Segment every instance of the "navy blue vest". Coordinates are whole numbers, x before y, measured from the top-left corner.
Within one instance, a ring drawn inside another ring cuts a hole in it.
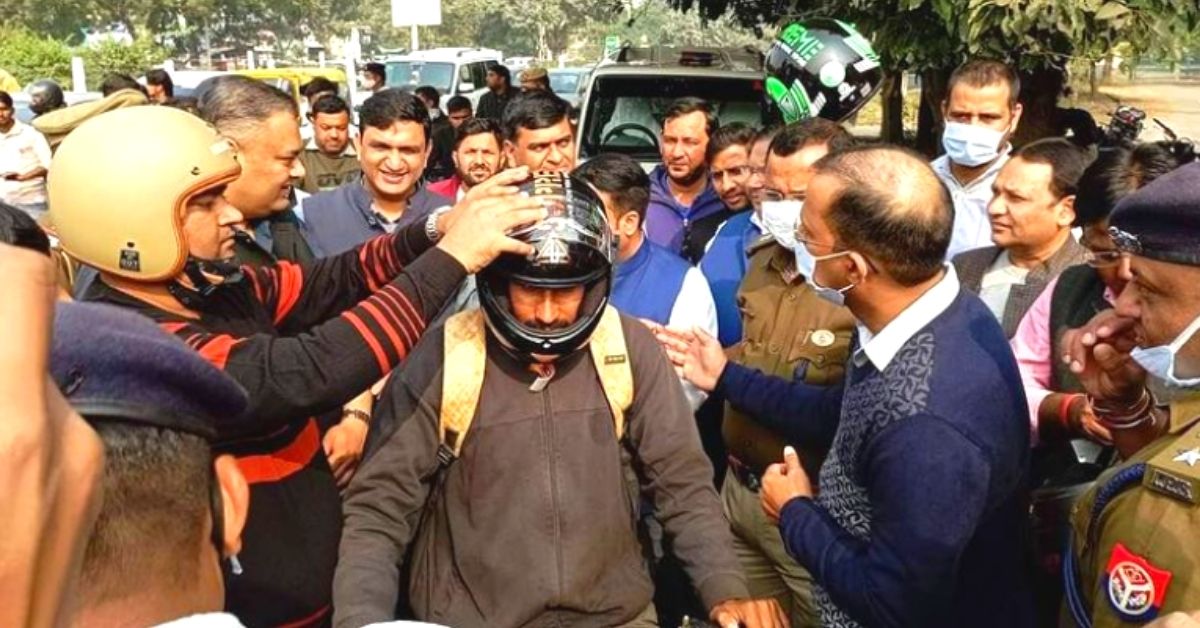
[[[645,238],[639,249],[630,259],[620,263],[616,269],[611,301],[617,310],[628,315],[653,321],[662,325],[668,324],[671,313],[688,271],[692,268],[685,260]]]

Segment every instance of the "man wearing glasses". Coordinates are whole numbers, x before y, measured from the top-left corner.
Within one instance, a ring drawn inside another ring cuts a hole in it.
[[[1012,338],[1021,319],[1049,283],[1067,268],[1084,261],[1085,249],[1072,237],[1071,228],[1075,220],[1075,203],[1078,182],[1089,161],[1087,153],[1063,138],[1050,138],[1027,145],[1003,167],[992,186],[994,196],[988,207],[994,245],[971,250],[954,257],[953,262],[964,288],[979,295],[1001,324],[1007,337]]]
[[[1145,144],[1132,149],[1123,148],[1103,155],[1086,170],[1080,179],[1075,204],[1075,225],[1083,230],[1081,243],[1085,249],[1086,264],[1069,268],[1049,283],[1022,319],[1011,341],[1021,373],[1029,404],[1031,425],[1036,443],[1056,443],[1072,437],[1085,437],[1107,443],[1112,436],[1096,419],[1078,380],[1060,360],[1054,359],[1054,344],[1066,329],[1082,326],[1098,312],[1109,309],[1126,284],[1119,271],[1121,256],[1108,232],[1110,214],[1120,200],[1178,166],[1178,162],[1168,149],[1158,144]]]
[[[813,265],[812,258],[796,239],[800,213],[816,163],[824,157],[851,147],[853,138],[841,125],[817,117],[794,123],[753,146],[749,164],[761,172],[751,173],[750,196],[760,214],[765,235],[751,246],[748,267],[735,301],[741,311],[739,340],[717,355],[717,362],[734,364],[792,382],[834,387],[842,382],[855,322],[848,309],[825,302],[805,280]],[[805,469],[816,478],[829,444],[791,442],[756,413],[737,400],[741,392],[754,396],[754,391],[735,391],[726,402],[721,436],[728,455],[728,466],[721,492],[741,567],[755,596],[776,598],[795,626],[818,625],[811,574],[786,552],[778,528],[764,515],[759,498],[762,475],[789,442],[802,451]],[[717,388],[717,382],[690,380],[705,391]]]
[[[1111,455],[1109,449],[1100,450],[1086,444],[1088,440],[1110,446],[1113,433],[1100,421],[1077,376],[1056,357],[1055,346],[1068,329],[1084,326],[1096,313],[1110,309],[1128,281],[1121,276],[1122,256],[1109,234],[1109,216],[1119,201],[1178,165],[1168,148],[1149,143],[1133,149],[1122,149],[1102,154],[1079,178],[1074,206],[1074,226],[1081,229],[1085,264],[1068,268],[1050,281],[1026,313],[1011,340],[1028,402],[1032,449],[1031,465],[1033,516],[1038,570],[1035,583],[1040,619],[1053,624],[1062,601],[1060,569],[1063,536],[1066,532],[1069,503],[1062,500],[1064,490],[1074,494],[1095,479],[1097,465],[1079,464],[1098,462]]]

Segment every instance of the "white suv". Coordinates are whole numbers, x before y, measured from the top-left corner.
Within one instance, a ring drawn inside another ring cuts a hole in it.
[[[593,71],[581,107],[577,140],[578,164],[606,151],[633,155],[648,171],[661,161],[659,144],[666,111],[674,100],[683,97],[699,97],[711,103],[721,124],[740,121],[757,128],[765,125],[768,113],[764,89],[763,57],[759,51],[752,49],[724,49],[699,47],[671,48],[666,47],[636,48],[625,46],[618,54],[616,59],[603,62]]]
[[[501,63],[502,53],[496,50],[472,48],[436,48],[438,49],[421,50],[400,56],[390,57],[385,62],[388,86],[412,90],[423,85],[432,85],[442,94],[441,104],[444,108],[449,98],[461,95],[471,100],[473,107],[477,105],[480,97],[487,91],[486,74],[488,68]]]

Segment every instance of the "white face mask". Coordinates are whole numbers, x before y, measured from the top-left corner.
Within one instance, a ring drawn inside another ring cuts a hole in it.
[[[848,250],[821,256],[810,256],[812,263],[810,270],[806,275],[806,281],[814,291],[818,297],[836,306],[841,307],[845,307],[845,294],[855,287],[857,284],[851,284],[840,289],[822,286],[818,284],[815,278],[815,266],[817,262],[833,259],[842,256],[848,255],[852,252]]]
[[[1179,351],[1200,329],[1200,316],[1197,316],[1170,344],[1146,348],[1136,347],[1131,353],[1131,358],[1140,364],[1147,372],[1165,382],[1169,387],[1178,388],[1195,388],[1200,387],[1200,377],[1184,380],[1178,379],[1175,373],[1175,359]]]
[[[947,121],[943,135],[943,147],[952,162],[968,167],[974,167],[989,163],[998,158],[1001,143],[1004,139],[1004,132],[973,125]]]
[[[761,218],[765,232],[769,233],[782,246],[788,249],[794,249],[797,245],[795,238],[795,231],[803,205],[803,201],[786,200],[782,201],[764,201],[762,205]]]

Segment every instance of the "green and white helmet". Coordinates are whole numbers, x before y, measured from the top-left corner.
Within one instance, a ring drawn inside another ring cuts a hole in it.
[[[813,116],[840,122],[851,116],[874,95],[881,85],[883,76],[879,58],[868,41],[851,25],[835,19],[818,18],[791,24],[782,30],[766,56],[766,77],[765,88],[771,105],[779,110],[785,123],[790,123]]]

